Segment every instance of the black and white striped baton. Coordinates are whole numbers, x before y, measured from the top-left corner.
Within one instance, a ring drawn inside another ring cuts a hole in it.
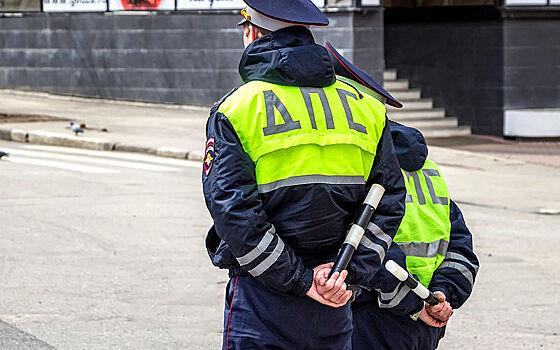
[[[411,288],[411,290],[427,303],[431,305],[436,305],[440,302],[438,298],[423,285],[413,277],[411,273],[400,266],[396,262],[392,260],[388,260],[385,265],[386,269],[399,280],[409,287]]]
[[[329,278],[336,272],[341,272],[346,269],[355,251],[360,243],[373,214],[377,207],[384,193],[385,189],[380,184],[374,184],[369,191],[363,203],[362,210],[358,220],[353,224],[348,232],[345,240],[334,265],[330,273]]]

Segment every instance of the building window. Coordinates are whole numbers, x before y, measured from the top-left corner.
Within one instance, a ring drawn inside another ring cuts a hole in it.
[[[325,2],[328,7],[350,7],[353,5],[353,1],[351,0],[326,0]]]
[[[407,7],[411,8],[418,7],[424,7],[447,6],[472,6],[491,5],[495,5],[496,1],[494,0],[384,0],[384,7]]]

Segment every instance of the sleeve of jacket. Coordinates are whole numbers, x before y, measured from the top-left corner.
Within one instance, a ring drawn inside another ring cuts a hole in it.
[[[377,272],[396,233],[404,214],[406,189],[392,142],[390,130],[386,121],[383,132],[377,147],[377,151],[371,171],[366,186],[368,190],[375,183],[382,185],[385,190],[384,194],[362,239],[348,268],[350,284],[367,286]]]
[[[479,262],[473,250],[472,235],[467,227],[460,210],[454,202],[450,200],[450,215],[451,225],[450,240],[447,252],[444,260],[434,273],[430,283],[430,290],[443,292],[454,309],[459,308],[467,300],[471,293],[479,267]]]
[[[312,285],[313,271],[305,267],[301,258],[297,257],[291,248],[285,244],[277,234],[272,224],[268,222],[267,214],[263,209],[257,188],[254,163],[243,149],[235,131],[227,117],[217,111],[217,105],[212,110],[206,127],[207,141],[205,156],[206,165],[203,170],[203,189],[207,207],[214,221],[216,233],[228,246],[241,268],[272,289],[284,292],[290,292],[300,295],[305,295]],[[213,152],[208,152],[208,146],[213,143]]]
[[[406,256],[403,251],[399,248],[397,244],[392,244],[388,250],[382,266],[374,277],[371,285],[378,293],[378,304],[381,309],[384,309],[393,314],[398,316],[411,315],[419,311],[423,308],[424,302],[414,293],[410,291],[412,290],[386,270],[385,264],[388,260],[392,260],[405,269],[406,269]]]

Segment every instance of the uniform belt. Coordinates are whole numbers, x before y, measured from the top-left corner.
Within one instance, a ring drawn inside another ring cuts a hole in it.
[[[250,275],[249,274],[249,273],[244,270],[240,267],[230,268],[228,274],[229,278],[241,277]]]
[[[357,312],[366,308],[373,307],[371,306],[378,308],[378,301],[379,297],[378,292],[374,290],[370,291],[365,290],[361,289],[359,293],[355,300],[352,302],[351,307],[353,312]]]

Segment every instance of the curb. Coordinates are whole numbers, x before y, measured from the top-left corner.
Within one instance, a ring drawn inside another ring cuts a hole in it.
[[[84,137],[77,138],[65,134],[55,133],[37,130],[35,131],[26,131],[18,129],[4,129],[0,128],[0,139],[2,140],[43,145],[68,147],[94,150],[101,151],[116,151],[138,153],[153,155],[162,157],[198,161],[202,161],[203,156],[200,152],[188,151],[172,147],[162,147],[156,148],[141,146],[124,144],[103,139]]]
[[[140,107],[154,108],[173,109],[196,111],[199,111],[207,113],[212,106],[176,104],[172,103],[167,103],[143,101],[120,99],[100,98],[76,95],[69,94],[24,90],[20,90],[0,88],[0,93],[37,98],[46,98],[55,100],[74,101],[80,102],[99,103],[118,105]]]

